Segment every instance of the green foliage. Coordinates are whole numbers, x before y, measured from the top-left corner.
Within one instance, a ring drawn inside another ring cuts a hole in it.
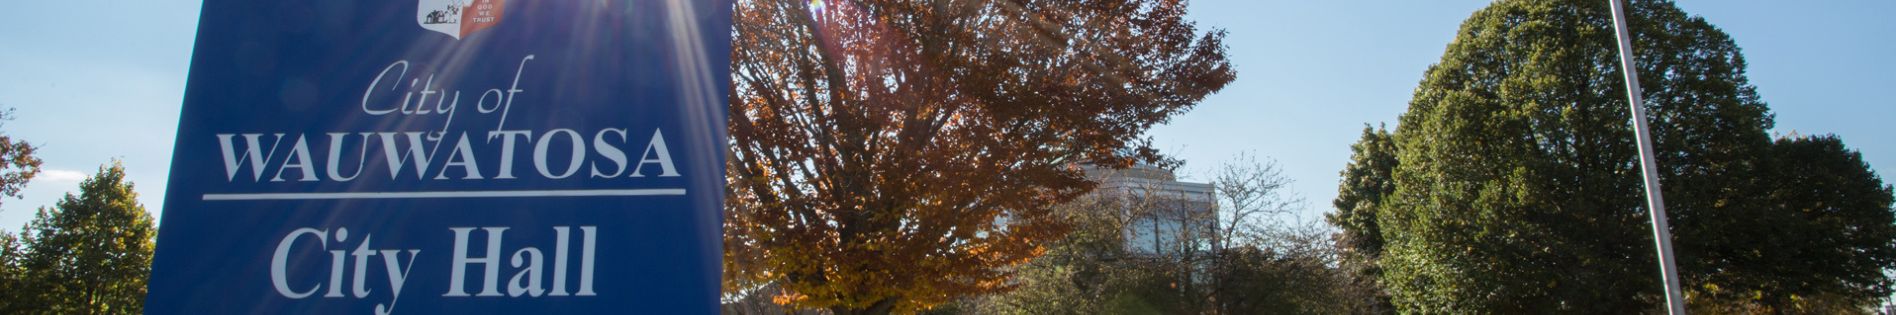
[[[1051,244],[1047,253],[1020,268],[1013,288],[1008,292],[991,296],[979,305],[979,311],[968,313],[1009,314],[1087,314],[1128,313],[1125,308],[1139,304],[1130,289],[1154,277],[1149,270],[1127,260],[1132,254],[1125,248],[1122,228],[1126,220],[1114,211],[1102,210],[1122,207],[1118,203],[1095,197],[1085,197],[1055,208],[1063,219],[1073,224],[1073,229],[1062,239]]]
[[[1217,303],[1217,314],[1359,314],[1365,312],[1355,302],[1362,301],[1360,297],[1350,295],[1363,293],[1351,291],[1343,270],[1333,268],[1325,257],[1297,253],[1275,252],[1253,247],[1243,247],[1228,252],[1223,257],[1227,263],[1219,265],[1213,274],[1219,277],[1224,286],[1214,295]]]
[[[26,286],[26,270],[21,266],[20,261],[22,257],[22,249],[18,238],[11,234],[0,230],[0,313],[18,313],[26,309],[25,293],[29,292]]]
[[[1470,16],[1439,62],[1428,70],[1393,136],[1394,160],[1379,160],[1379,135],[1367,131],[1345,176],[1331,222],[1345,229],[1341,236],[1356,253],[1373,254],[1379,242],[1381,279],[1397,308],[1414,313],[1639,313],[1663,303],[1638,164],[1607,3],[1598,1],[1502,0]],[[1861,301],[1889,294],[1890,281],[1881,272],[1894,266],[1888,189],[1835,138],[1771,141],[1772,116],[1744,75],[1745,62],[1734,42],[1715,27],[1665,1],[1637,1],[1628,8],[1639,66],[1682,277],[1695,302],[1739,300],[1769,309],[1792,310],[1816,301]],[[1380,176],[1377,167],[1392,164],[1392,176]]]
[[[1723,257],[1735,261],[1728,270],[1712,275],[1710,280],[1727,288],[1718,299],[1749,298],[1767,307],[1804,311],[1812,305],[1865,305],[1890,294],[1891,281],[1883,274],[1896,260],[1896,216],[1891,213],[1892,199],[1891,188],[1883,183],[1855,151],[1847,149],[1841,140],[1833,136],[1815,137],[1789,137],[1776,140],[1767,158],[1765,207],[1748,217],[1730,222],[1736,231],[1748,232],[1720,234],[1730,243],[1747,244],[1746,252]]]
[[[1378,263],[1384,246],[1377,216],[1385,199],[1395,191],[1393,173],[1398,162],[1393,136],[1385,129],[1365,126],[1361,140],[1351,146],[1352,153],[1351,160],[1341,173],[1338,196],[1333,202],[1336,211],[1325,215],[1326,222],[1340,229],[1335,236],[1339,252],[1340,267],[1348,272],[1347,277],[1354,283],[1352,287],[1367,288],[1366,292],[1357,292],[1371,300],[1372,312],[1383,313],[1391,311],[1389,294],[1377,283],[1383,272]]]
[[[124,181],[123,166],[116,162],[80,184],[80,195],[68,194],[52,208],[43,208],[21,233],[22,251],[7,245],[7,269],[13,282],[0,306],[3,313],[95,314],[135,314],[141,312],[152,253],[155,228],[151,217],[138,202],[132,185]]]
[[[18,197],[25,184],[40,172],[41,160],[35,156],[36,148],[26,141],[12,138],[4,133],[0,133],[0,199],[7,197]],[[15,313],[19,308],[25,288],[27,271],[21,266],[23,255],[20,238],[0,229],[0,313]],[[13,109],[0,110],[0,124],[13,119]]]
[[[1386,129],[1365,126],[1361,140],[1351,146],[1352,153],[1351,160],[1342,171],[1338,196],[1332,203],[1338,211],[1325,215],[1327,222],[1342,229],[1338,235],[1339,241],[1346,250],[1345,260],[1362,261],[1371,264],[1381,254],[1383,245],[1376,217],[1377,210],[1387,196],[1395,192],[1393,173],[1398,162],[1394,141]]]

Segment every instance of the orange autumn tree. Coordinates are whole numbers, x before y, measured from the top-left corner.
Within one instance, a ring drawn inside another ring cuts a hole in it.
[[[1124,166],[1165,160],[1140,137],[1149,128],[1187,110],[1234,79],[1219,30],[1200,34],[1185,16],[1183,0],[1109,0],[909,1],[875,0],[782,1],[748,0],[737,2],[731,68],[734,80],[729,116],[731,138],[725,243],[727,291],[741,292],[769,286],[780,303],[831,310],[838,315],[919,311],[956,297],[1008,290],[1012,269],[1043,252],[1042,246],[1064,235],[1066,228],[1048,209],[1092,189],[1076,165]]]

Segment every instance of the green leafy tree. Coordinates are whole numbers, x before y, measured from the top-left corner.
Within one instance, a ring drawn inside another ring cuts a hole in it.
[[[126,182],[123,166],[116,161],[109,166],[101,167],[99,173],[81,182],[79,195],[68,194],[52,208],[42,208],[22,232],[23,254],[19,261],[26,283],[7,294],[21,299],[9,313],[20,312],[63,314],[135,314],[141,312],[152,254],[155,230],[152,218],[138,201],[131,183]]]
[[[25,297],[28,292],[25,269],[20,264],[22,253],[18,238],[12,234],[0,230],[0,313],[12,314],[24,312],[29,301]]]
[[[1091,314],[1124,313],[1128,311],[1115,303],[1131,300],[1128,288],[1157,277],[1148,270],[1130,267],[1135,264],[1127,260],[1135,255],[1126,249],[1124,227],[1131,221],[1130,217],[1108,209],[1126,209],[1125,200],[1088,196],[1058,206],[1053,210],[1061,217],[1072,224],[1070,231],[1061,239],[1048,245],[1048,252],[1020,268],[1010,291],[985,297],[978,305],[979,310],[971,313],[1000,314]]]
[[[1377,226],[1376,213],[1386,197],[1394,192],[1393,172],[1398,161],[1394,142],[1386,129],[1366,127],[1361,139],[1351,146],[1352,153],[1351,160],[1342,171],[1338,197],[1332,202],[1337,211],[1325,215],[1326,222],[1342,228],[1338,236],[1341,245],[1348,249],[1348,256],[1357,257],[1352,259],[1372,261],[1382,253],[1381,230]]]
[[[1721,290],[1706,293],[1708,298],[1724,301],[1748,301],[1773,310],[1803,313],[1821,313],[1826,304],[1853,306],[1868,305],[1889,294],[1890,281],[1884,274],[1896,261],[1896,216],[1891,213],[1892,192],[1855,151],[1846,148],[1841,139],[1831,136],[1804,137],[1793,136],[1778,139],[1767,156],[1765,177],[1770,179],[1765,210],[1741,222],[1732,230],[1745,232],[1722,235],[1747,246],[1754,254],[1730,257],[1743,260],[1730,264],[1734,269],[1711,274],[1711,282],[1721,284]],[[1773,277],[1749,277],[1745,275],[1777,275]]]
[[[1607,2],[1570,0],[1502,0],[1470,16],[1439,62],[1428,69],[1392,138],[1396,147],[1392,194],[1384,196],[1368,221],[1360,207],[1377,185],[1365,185],[1347,169],[1336,216],[1346,238],[1380,234],[1382,280],[1397,307],[1408,312],[1437,313],[1639,313],[1663,303],[1625,95]],[[1855,232],[1889,228],[1886,190],[1862,189],[1847,197],[1831,196],[1823,202],[1793,201],[1796,194],[1771,192],[1801,189],[1813,181],[1832,180],[1851,187],[1883,187],[1863,177],[1818,178],[1777,175],[1779,149],[1765,132],[1773,126],[1770,112],[1745,77],[1745,61],[1732,39],[1702,19],[1690,16],[1668,1],[1637,1],[1629,6],[1629,19],[1656,146],[1681,273],[1689,295],[1703,299],[1745,296],[1768,309],[1795,309],[1795,301],[1867,299],[1889,293],[1890,236]],[[1864,205],[1850,215],[1796,215],[1799,206],[1845,202]],[[1842,267],[1790,270],[1773,265],[1788,259],[1813,259]],[[1835,249],[1773,250],[1768,238],[1791,244],[1833,244]],[[1842,160],[1827,167],[1835,173],[1868,172],[1867,167]]]
[[[1386,198],[1395,192],[1393,173],[1398,162],[1394,140],[1386,129],[1365,126],[1361,140],[1351,146],[1352,153],[1351,160],[1340,174],[1339,191],[1333,205],[1336,211],[1325,215],[1325,221],[1339,229],[1334,238],[1340,248],[1340,266],[1349,272],[1349,278],[1355,283],[1355,287],[1368,289],[1366,304],[1373,305],[1371,311],[1382,313],[1391,311],[1387,294],[1376,284],[1382,273],[1377,263],[1383,252],[1382,233],[1377,220],[1377,214]]]

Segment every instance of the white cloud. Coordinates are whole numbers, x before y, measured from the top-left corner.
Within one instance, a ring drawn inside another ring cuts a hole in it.
[[[87,174],[83,172],[71,170],[53,169],[43,169],[41,173],[36,176],[33,180],[34,182],[69,183],[76,183],[86,178]]]

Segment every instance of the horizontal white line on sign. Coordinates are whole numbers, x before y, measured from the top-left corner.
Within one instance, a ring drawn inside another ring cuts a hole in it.
[[[406,192],[348,192],[326,193],[256,193],[234,194],[204,194],[201,200],[212,201],[245,200],[305,200],[328,199],[408,199],[431,198],[498,198],[521,197],[588,197],[611,196],[647,196],[686,195],[686,188],[670,188],[668,189],[602,189],[580,190],[512,190],[490,191],[428,191]]]

